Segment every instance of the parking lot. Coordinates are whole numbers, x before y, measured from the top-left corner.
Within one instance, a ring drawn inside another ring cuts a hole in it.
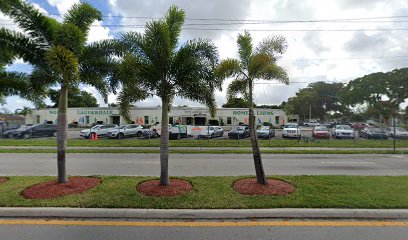
[[[84,129],[69,129],[68,132],[68,139],[83,139],[80,135],[80,131]],[[301,127],[300,129],[303,137],[307,137],[312,138],[312,132],[313,128],[311,127]],[[282,138],[282,129],[275,129],[275,137],[272,137],[271,140],[275,139],[280,140],[285,139],[289,140],[293,140],[295,139]],[[210,140],[225,140],[229,139],[228,136],[228,130],[227,130],[223,132],[225,133],[222,137],[218,137]],[[142,138],[144,137],[139,138],[135,137],[127,137],[129,138],[125,138],[125,140],[133,140],[137,139],[142,140],[148,140],[148,138]],[[184,139],[202,141],[207,139],[198,139],[197,135],[189,138],[182,138]],[[367,139],[363,138],[362,138],[358,136],[358,132],[356,130],[356,141],[365,140]],[[405,139],[398,139],[398,141],[408,141]],[[337,139],[331,138],[334,140],[340,141],[343,139]],[[239,139],[242,140],[249,140],[249,138],[245,138],[243,139]],[[388,140],[392,140],[392,138],[388,138]],[[53,137],[48,137],[51,138]],[[235,139],[230,139],[233,140]]]

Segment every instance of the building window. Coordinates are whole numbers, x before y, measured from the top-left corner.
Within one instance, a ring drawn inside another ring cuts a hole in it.
[[[144,124],[149,124],[149,117],[148,116],[144,116]]]
[[[232,117],[227,117],[227,125],[231,125],[232,123]]]
[[[275,124],[279,125],[280,121],[280,120],[279,116],[275,116]]]
[[[169,117],[169,124],[172,124],[172,126],[174,122],[173,117]]]

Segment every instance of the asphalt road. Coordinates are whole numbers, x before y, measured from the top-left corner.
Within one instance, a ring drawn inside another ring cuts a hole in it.
[[[54,225],[50,222],[45,225],[0,225],[1,239],[14,240],[24,240],[29,239],[33,240],[56,239],[73,239],[77,240],[88,239],[108,240],[115,239],[130,239],[155,240],[166,239],[170,240],[189,239],[199,240],[203,239],[210,240],[214,239],[233,240],[240,240],[255,239],[262,240],[271,239],[290,240],[294,239],[313,240],[334,240],[355,239],[364,240],[405,239],[408,234],[408,227],[388,226],[363,226],[359,226],[358,223],[348,222],[352,226],[323,226],[317,222],[297,221],[292,226],[291,221],[285,221],[285,226],[241,226],[237,227],[225,226],[210,226],[215,222],[210,222],[209,226],[180,226],[176,227],[158,226],[122,226],[118,225],[114,226],[117,222],[113,222],[105,221],[104,225],[75,226],[70,223],[66,225]],[[295,226],[304,224],[305,222],[305,226]]]
[[[408,155],[365,154],[263,154],[264,169],[267,174],[274,175],[408,175]],[[87,153],[89,154],[67,154],[67,167],[69,175],[114,175],[155,176],[160,173],[159,154],[141,154],[137,153],[109,154]],[[229,176],[250,175],[254,174],[252,154],[170,154],[169,172],[171,176]],[[48,153],[43,154],[3,153],[0,156],[0,175],[56,175],[56,154]]]

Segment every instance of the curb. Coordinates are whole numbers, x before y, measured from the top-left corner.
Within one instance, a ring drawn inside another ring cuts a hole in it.
[[[0,208],[0,217],[6,218],[124,218],[147,219],[257,219],[269,219],[299,218],[310,219],[317,219],[321,218],[326,219],[408,219],[408,209],[300,209],[289,208],[275,209],[117,209],[95,208]]]

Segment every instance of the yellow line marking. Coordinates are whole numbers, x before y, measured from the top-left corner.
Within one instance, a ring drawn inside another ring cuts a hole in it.
[[[211,222],[162,222],[157,222],[109,221],[63,220],[50,220],[28,219],[19,219],[15,220],[0,220],[0,225],[53,225],[76,226],[117,226],[140,227],[255,227],[259,226],[272,227],[408,227],[408,221],[253,221],[247,222],[243,221]]]

